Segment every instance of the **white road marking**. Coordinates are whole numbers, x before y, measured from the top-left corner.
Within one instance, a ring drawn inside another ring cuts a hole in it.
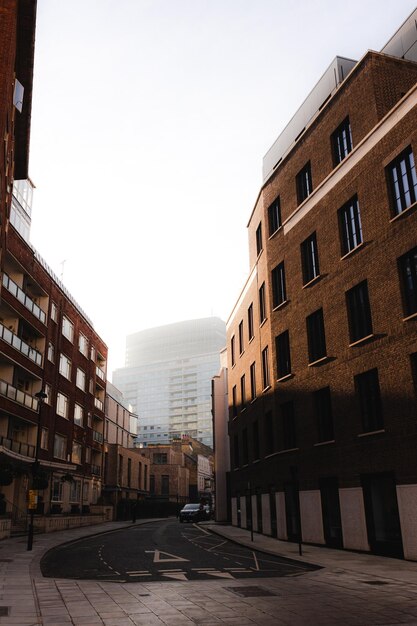
[[[260,570],[259,565],[255,552],[252,552],[255,562],[256,567],[251,569],[254,569],[258,571]]]
[[[207,551],[210,551],[223,545],[227,543],[227,539],[226,541],[224,541],[208,549]]]
[[[188,580],[187,575],[181,572],[173,572],[175,573],[167,574],[169,573],[161,574],[165,577],[167,577],[178,580],[186,581]]]
[[[154,558],[153,562],[156,563],[177,562],[181,561],[183,562],[187,562],[190,560],[172,554],[167,552],[162,551],[155,549],[157,550],[147,550],[144,552],[149,553],[154,553]],[[165,558],[160,556],[162,555],[166,555],[172,558]]]

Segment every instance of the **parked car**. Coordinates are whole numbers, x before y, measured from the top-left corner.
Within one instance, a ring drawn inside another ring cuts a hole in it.
[[[181,510],[179,514],[179,520],[182,524],[184,521],[191,522],[197,522],[203,519],[206,519],[206,514],[204,508],[201,504],[197,503],[191,503],[185,505]]]

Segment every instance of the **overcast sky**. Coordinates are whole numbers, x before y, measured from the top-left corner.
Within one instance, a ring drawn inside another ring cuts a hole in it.
[[[246,225],[261,185],[262,157],[336,55],[359,59],[369,49],[379,50],[415,7],[415,0],[317,0],[38,0],[30,165],[30,174],[36,186],[32,218],[32,242],[78,301],[109,348],[109,380],[113,369],[124,365],[125,335],[145,328],[214,314],[226,320],[247,277],[248,265]]]

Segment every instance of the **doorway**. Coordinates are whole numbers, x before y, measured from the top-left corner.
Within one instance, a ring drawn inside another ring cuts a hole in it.
[[[339,548],[343,548],[343,540],[341,519],[339,495],[339,487],[337,477],[329,477],[320,479],[319,483],[321,496],[321,500],[324,534],[325,542],[328,547]]]
[[[404,558],[396,490],[396,484],[394,475],[389,473],[366,475],[361,477],[363,490],[368,539],[372,552],[379,555],[393,557]]]

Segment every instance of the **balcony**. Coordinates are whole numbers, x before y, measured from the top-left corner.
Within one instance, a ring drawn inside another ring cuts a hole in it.
[[[34,458],[35,454],[35,446],[23,442],[19,442],[8,437],[0,436],[0,445],[16,453],[27,457]]]
[[[97,365],[96,367],[96,375],[103,381],[105,381],[105,373]]]
[[[98,398],[95,398],[94,401],[94,406],[102,411],[103,411],[104,406],[102,401]]]
[[[93,440],[99,443],[103,443],[103,434],[100,432],[96,430],[93,430]]]
[[[43,365],[42,364],[42,354],[36,349],[31,347],[16,335],[0,323],[0,338],[26,356],[39,366]]]
[[[97,476],[101,476],[101,467],[98,465],[91,464],[91,474]]]
[[[46,323],[46,315],[44,311],[10,278],[7,274],[3,273],[2,282],[4,287],[13,295],[34,315],[44,324]]]
[[[18,403],[36,412],[38,408],[38,399],[14,387],[5,381],[0,379],[0,395],[5,397]]]

